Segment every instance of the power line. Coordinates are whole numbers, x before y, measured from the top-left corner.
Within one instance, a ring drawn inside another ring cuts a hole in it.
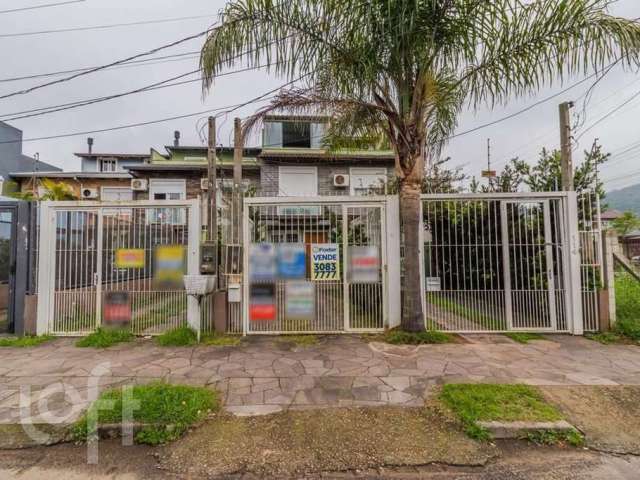
[[[0,38],[10,38],[51,34],[86,31],[101,30],[125,27],[157,24],[172,23],[183,21],[207,18],[211,18],[214,14],[209,14],[207,15],[190,16],[151,20],[141,21],[122,23],[102,25],[82,27],[74,27],[59,29],[46,30],[0,34]]]
[[[534,103],[531,105],[514,113],[493,121],[481,125],[465,131],[458,133],[445,139],[448,140],[472,133],[490,126],[492,126],[520,115],[565,93],[570,90],[594,77],[598,73],[595,73],[587,77],[554,94]]]
[[[9,144],[23,142],[23,143],[44,140],[48,140],[78,136],[98,133],[102,133],[130,128],[155,124],[207,114],[224,110],[223,112],[217,115],[218,116],[227,114],[249,105],[249,104],[271,99],[270,95],[304,78],[308,74],[299,77],[280,86],[242,103],[218,108],[169,117],[148,121],[122,125],[100,129],[75,132],[53,135],[16,140],[2,141],[0,144]]]
[[[22,119],[35,117],[90,105],[135,94],[188,84],[202,81],[199,78],[172,83],[168,83],[201,71],[198,69],[182,74],[132,90],[116,94],[63,104],[11,113],[2,117],[2,121],[12,121]],[[220,73],[215,78],[222,77],[266,67],[266,64],[253,67],[246,67],[241,69]]]
[[[67,1],[58,2],[54,3],[44,4],[27,7],[22,7],[14,9],[0,11],[0,14],[7,13],[11,13],[23,11],[40,9],[71,4],[80,3],[87,1],[85,0],[69,0]]]
[[[596,126],[601,123],[624,107],[637,98],[640,97],[640,91],[639,91],[619,105],[618,106],[601,117],[585,129],[577,136],[576,141],[583,137],[587,132],[591,130]]]
[[[154,57],[147,59],[135,60],[112,68],[125,68],[130,67],[152,65],[184,60],[199,57],[199,51],[190,51],[181,53],[169,55]],[[0,79],[0,83],[7,83],[17,81],[35,79],[48,77],[72,73],[87,71],[97,67],[93,66],[89,67],[77,68],[45,73],[11,77]]]
[[[210,32],[213,26],[208,29],[195,34],[144,52],[107,64],[103,65],[59,79],[0,96],[0,100],[29,93],[50,86],[66,82],[82,76],[112,67],[118,65],[146,56],[151,55],[157,52],[186,42],[203,36]]]

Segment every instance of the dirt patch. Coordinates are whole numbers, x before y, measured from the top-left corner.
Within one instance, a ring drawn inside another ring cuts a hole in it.
[[[425,408],[365,408],[300,410],[259,417],[240,418],[227,415],[222,415],[166,449],[160,460],[161,466],[175,473],[184,473],[200,477],[246,473],[264,476],[286,477],[324,471],[342,471],[400,465],[423,465],[437,462],[461,465],[483,465],[497,453],[494,447],[471,440],[462,433],[460,425],[436,405]]]
[[[617,453],[626,453],[640,455],[640,387],[634,386],[583,386],[557,387],[541,387],[545,397],[560,408],[566,416],[568,421],[585,433],[587,445],[591,447]]]

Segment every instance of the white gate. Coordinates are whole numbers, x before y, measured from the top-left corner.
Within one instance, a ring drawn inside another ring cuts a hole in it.
[[[303,333],[329,333],[379,331],[399,319],[399,291],[389,292],[390,276],[399,280],[399,269],[388,268],[389,251],[396,261],[400,251],[396,233],[387,234],[388,213],[392,211],[397,223],[397,201],[381,197],[323,197],[295,198],[277,197],[273,198],[246,198],[244,209],[244,240],[243,303],[244,333],[256,334]]]
[[[173,255],[176,264],[181,264],[183,273],[196,274],[199,270],[200,204],[198,199],[185,201],[79,202],[42,202],[40,213],[41,230],[40,234],[38,279],[39,287],[37,333],[59,335],[80,335],[92,332],[102,324],[105,304],[121,301],[124,309],[130,314],[132,333],[142,335],[153,335],[187,324],[198,327],[198,302],[187,295],[178,278],[158,280],[159,255]]]
[[[422,255],[423,279],[423,305],[428,328],[457,332],[546,331],[566,331],[582,333],[579,244],[575,193],[550,193],[422,195],[423,246]]]

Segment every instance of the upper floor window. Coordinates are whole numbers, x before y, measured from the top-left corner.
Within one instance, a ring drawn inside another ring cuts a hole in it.
[[[326,123],[319,123],[300,121],[267,121],[264,126],[263,147],[268,148],[322,148],[323,141],[326,129]]]
[[[117,159],[113,158],[102,158],[98,160],[99,162],[99,171],[102,172],[116,172],[117,170]]]

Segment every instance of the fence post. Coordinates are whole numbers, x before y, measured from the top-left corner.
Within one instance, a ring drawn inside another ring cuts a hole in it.
[[[52,312],[50,299],[53,293],[54,285],[51,284],[51,268],[55,269],[55,238],[52,234],[52,220],[51,218],[52,212],[49,201],[41,202],[40,213],[40,234],[38,250],[39,251],[38,266],[38,289],[37,310],[36,335],[43,335],[49,333],[49,319],[53,312]],[[53,221],[55,225],[55,217]]]
[[[400,289],[395,287],[401,284],[401,272],[400,267],[401,263],[400,244],[399,197],[395,195],[386,197],[386,226],[385,230],[386,234],[387,260],[386,264],[387,268],[387,280],[386,287],[388,311],[388,328],[393,328],[399,326],[401,322],[401,302]],[[424,285],[422,289],[424,300]],[[422,276],[424,279],[424,271]]]
[[[568,190],[566,204],[567,208],[566,210],[567,214],[566,218],[568,259],[569,269],[567,277],[568,281],[569,300],[568,309],[568,319],[570,323],[570,332],[574,335],[582,335],[584,332],[584,322],[582,304],[581,258],[579,226],[578,223],[578,211],[577,192]]]
[[[600,299],[606,299],[606,311],[601,311],[601,315],[606,313],[608,322],[601,322],[601,329],[609,329],[615,326],[616,320],[615,280],[615,267],[614,254],[619,248],[617,233],[613,230],[603,230],[602,235],[603,261],[603,293]]]
[[[189,201],[190,205],[187,207],[188,217],[188,238],[187,261],[187,273],[190,275],[195,275],[199,273],[199,254],[201,226],[200,205],[200,198]],[[200,304],[197,298],[191,295],[187,295],[187,322],[189,326],[196,331],[199,339],[201,331],[201,313]]]

